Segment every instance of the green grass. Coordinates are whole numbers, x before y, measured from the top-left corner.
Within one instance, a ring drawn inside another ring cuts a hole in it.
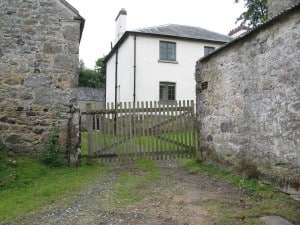
[[[152,160],[140,160],[135,163],[135,168],[132,170],[125,171],[121,173],[118,179],[115,183],[111,191],[109,204],[105,206],[110,209],[110,208],[125,207],[131,204],[141,201],[144,197],[148,195],[149,187],[156,180],[157,180],[160,174],[160,169],[156,162]]]
[[[258,218],[267,215],[277,215],[285,218],[296,225],[300,225],[300,202],[298,202],[286,195],[277,191],[269,185],[262,184],[256,179],[248,179],[241,177],[229,172],[219,170],[213,166],[203,164],[194,159],[180,159],[181,163],[193,173],[203,173],[215,176],[221,179],[225,179],[235,186],[245,191],[247,194],[243,197],[233,204],[229,202],[224,202],[215,200],[202,203],[200,203],[215,215],[216,215],[215,220],[216,224],[240,224],[240,223],[244,224],[259,225],[263,223]]]
[[[0,222],[19,217],[29,212],[39,208],[53,203],[60,204],[66,204],[70,199],[73,196],[88,184],[92,182],[96,177],[100,179],[105,176],[107,170],[106,167],[96,164],[89,166],[85,164],[78,168],[62,167],[53,169],[46,166],[35,159],[28,157],[7,158],[3,152],[1,153],[0,162],[1,167],[0,170],[0,213]],[[11,164],[12,159],[16,161],[16,164]]]
[[[81,154],[83,155],[87,155],[88,151],[88,137],[87,132],[81,132]]]

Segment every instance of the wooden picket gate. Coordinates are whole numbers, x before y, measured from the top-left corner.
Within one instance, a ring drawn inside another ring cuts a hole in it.
[[[93,158],[99,158],[105,161],[126,160],[130,160],[143,157],[154,159],[162,159],[180,157],[191,157],[195,152],[197,143],[196,138],[194,103],[193,101],[179,101],[170,103],[152,102],[121,103],[115,108],[114,104],[108,104],[106,110],[91,111],[88,104],[86,115],[88,139],[88,152],[87,157],[90,163]]]

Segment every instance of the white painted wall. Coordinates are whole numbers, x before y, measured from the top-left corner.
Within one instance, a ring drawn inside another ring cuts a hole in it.
[[[155,37],[137,36],[136,45],[137,52],[136,59],[136,101],[159,101],[159,82],[163,81],[176,83],[176,100],[196,100],[195,87],[196,84],[194,74],[196,61],[204,55],[204,46],[217,47],[221,45],[202,42],[192,41],[187,40],[169,39]],[[119,50],[118,75],[118,83],[120,86],[120,101],[123,102],[133,101],[133,77],[134,72],[133,68],[134,62],[134,39],[132,35],[124,41]],[[176,42],[176,57],[177,63],[171,63],[159,62],[159,41],[167,41]],[[106,96],[107,102],[114,102],[114,97],[115,55],[110,58],[107,64],[107,94]]]
[[[121,47],[119,48],[118,53],[117,85],[118,87],[117,101],[120,102],[129,101],[133,101],[133,80],[134,66],[133,68],[134,62],[134,46],[133,37],[129,36],[123,43]],[[109,60],[107,63],[106,78],[106,102],[115,102],[115,80],[116,52]]]
[[[106,102],[114,102],[115,100],[115,88],[114,90],[115,82],[115,55],[114,55],[107,61],[106,68]]]

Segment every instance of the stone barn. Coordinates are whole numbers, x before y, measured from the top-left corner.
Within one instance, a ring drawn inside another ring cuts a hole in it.
[[[10,154],[29,154],[38,155],[45,144],[50,126],[55,122],[59,122],[60,132],[60,141],[64,147],[63,158],[70,164],[76,163],[79,150],[79,116],[76,107],[76,95],[73,88],[77,87],[79,56],[79,46],[85,21],[80,15],[77,10],[64,0],[0,0],[0,117],[0,142],[6,146]]]
[[[197,96],[197,117],[200,135],[200,154],[201,160],[215,164],[222,168],[231,169],[249,177],[257,177],[278,187],[285,192],[296,195],[300,193],[300,15],[300,1],[287,1],[269,0],[269,13],[273,17],[263,24],[198,61],[196,66]]]
[[[87,129],[86,126],[86,116],[84,113],[88,112],[87,111],[87,104],[90,104],[91,110],[102,110],[106,108],[105,103],[105,88],[95,88],[83,87],[79,87],[77,90],[77,104],[80,110],[81,116],[81,123],[80,127],[81,131],[85,131]]]

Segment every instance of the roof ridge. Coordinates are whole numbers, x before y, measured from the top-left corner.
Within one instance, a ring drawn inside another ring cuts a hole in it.
[[[178,26],[182,27],[191,28],[197,29],[205,31],[219,35],[221,35],[225,37],[228,37],[228,35],[224,34],[214,31],[210,30],[211,29],[203,28],[198,26],[186,25],[181,24],[167,23],[169,24],[164,24],[160,25],[147,27],[135,29],[134,30],[130,30],[128,31],[138,32],[142,32],[146,30],[150,30],[153,29],[166,27],[171,26]]]
[[[164,27],[172,24],[170,24],[169,22],[169,24],[165,24],[153,26],[146,27],[134,29],[135,30],[129,30],[131,31],[135,31],[147,29],[151,29],[155,28]]]

